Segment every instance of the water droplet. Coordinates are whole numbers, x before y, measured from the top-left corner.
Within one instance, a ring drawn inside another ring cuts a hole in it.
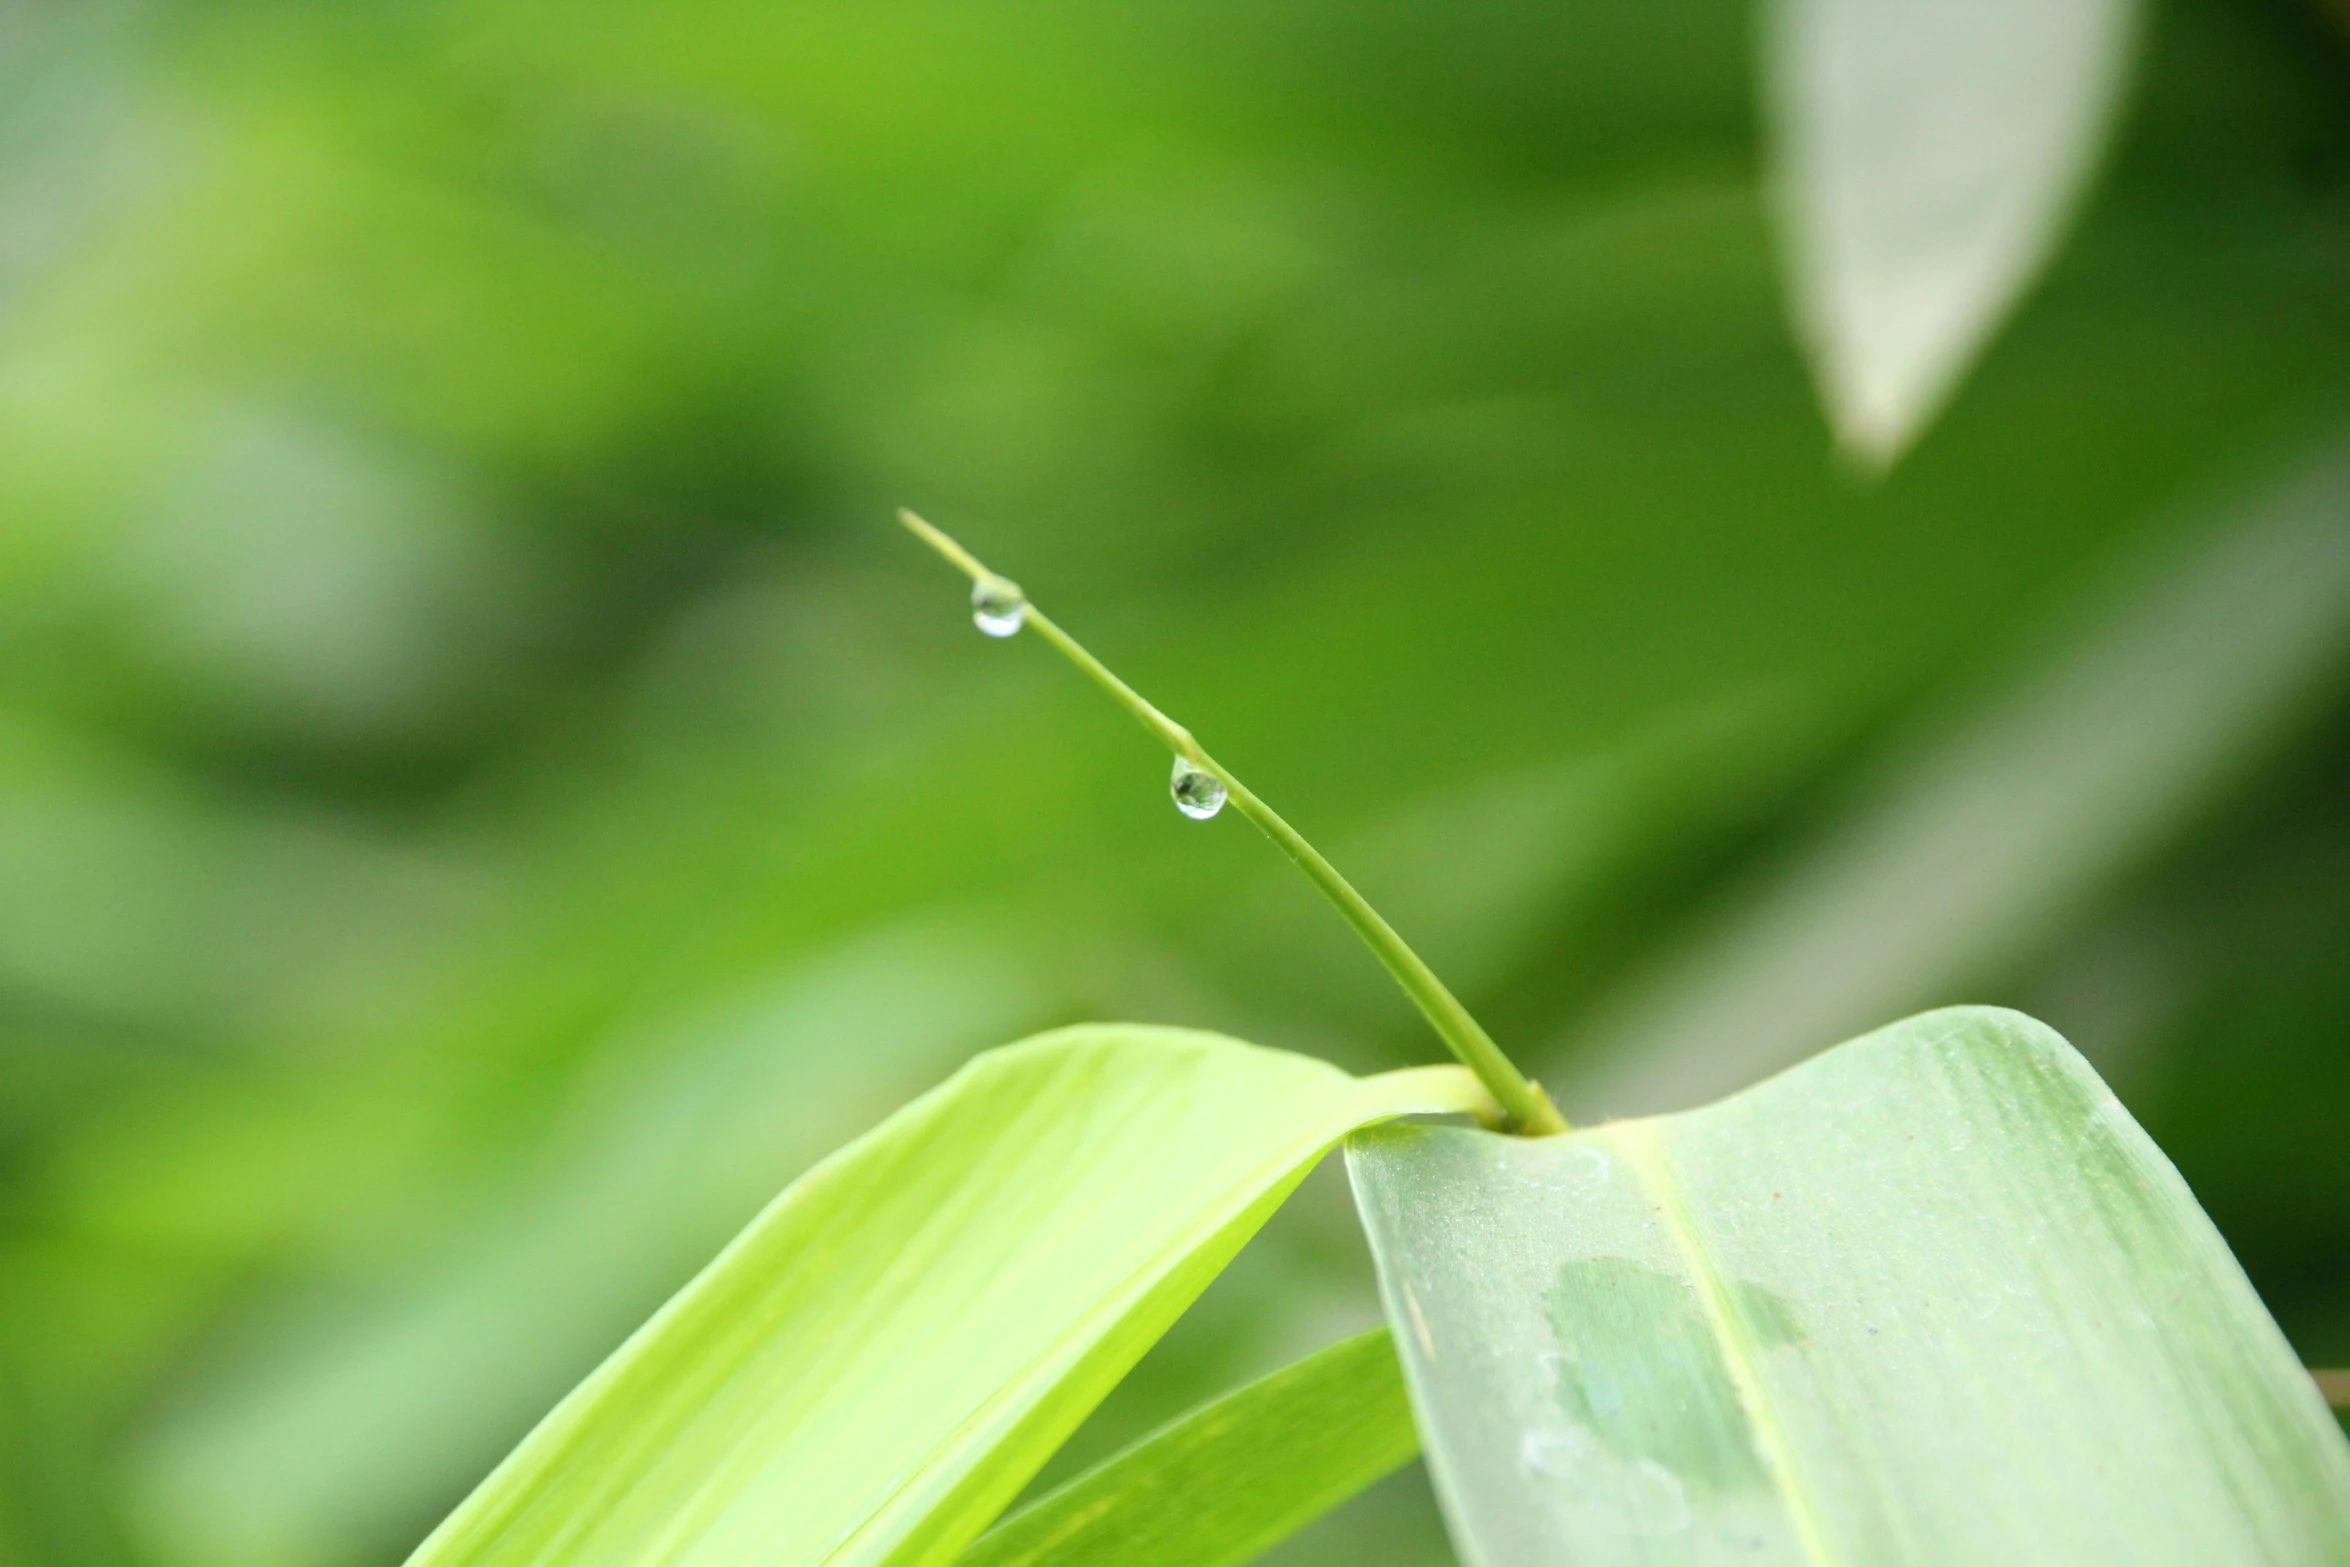
[[[974,624],[985,634],[998,638],[1009,637],[1021,629],[1027,617],[1029,607],[1021,588],[1009,579],[991,575],[975,580],[971,596]]]
[[[1227,787],[1220,778],[1180,755],[1175,758],[1170,786],[1175,805],[1184,815],[1195,820],[1205,820],[1213,817],[1221,810],[1227,799]]]

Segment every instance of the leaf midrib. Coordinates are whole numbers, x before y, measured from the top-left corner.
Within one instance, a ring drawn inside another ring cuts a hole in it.
[[[1671,1169],[1653,1120],[1628,1120],[1594,1129],[1589,1135],[1612,1146],[1655,1199],[1655,1208],[1687,1267],[1752,1436],[1757,1455],[1781,1499],[1810,1567],[1841,1567],[1840,1558],[1831,1547],[1812,1494],[1795,1461],[1794,1452],[1759,1371],[1762,1347],[1739,1310]]]

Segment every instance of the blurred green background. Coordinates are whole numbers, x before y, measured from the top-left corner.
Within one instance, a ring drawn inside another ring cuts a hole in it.
[[[537,1416],[797,1171],[990,1043],[1096,1016],[1211,1026],[1369,1070],[1435,1058],[1436,1044],[1316,897],[1242,821],[1181,819],[1158,747],[1031,640],[976,636],[957,580],[889,521],[907,503],[963,536],[1316,837],[1580,1119],[1692,1102],[1926,1005],[1996,1000],[2042,1014],[2087,1050],[2184,1170],[2306,1359],[2350,1360],[2350,35],[2298,0],[2171,0],[2157,7],[2113,157],[2060,259],[1918,451],[1881,483],[1838,465],[1783,315],[1744,0],[1218,0],[1106,6],[1059,0],[388,0],[340,5],[8,2],[0,35],[0,1563],[287,1567],[393,1564]],[[1377,1316],[1342,1177],[1325,1169],[1082,1435],[1066,1461]],[[1289,1563],[1447,1561],[1423,1481],[1407,1472],[1283,1548]]]

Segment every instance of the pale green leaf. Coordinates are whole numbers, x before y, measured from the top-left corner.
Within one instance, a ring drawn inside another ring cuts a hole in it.
[[[1464,1069],[1431,1068],[1357,1080],[1321,1062],[1181,1030],[1088,1026],[990,1052],[792,1185],[706,1269],[563,1402],[413,1556],[413,1567],[611,1564],[915,1567],[948,1559],[982,1529],[1335,1140],[1364,1122],[1405,1112],[1490,1108]]]
[[[1954,1009],[1898,1023],[1707,1108],[1534,1141],[1445,1128],[1376,1129],[1349,1142],[1351,1165],[1441,1499],[1470,1567],[1633,1564],[1985,1564],[2311,1564],[2350,1560],[2350,1449],[2230,1253],[2170,1164],[2075,1052],[2041,1024],[1995,1009]]]
[[[2135,11],[2134,0],[1777,0],[1768,55],[1780,192],[1796,309],[1839,434],[1850,450],[1876,462],[1889,462],[1938,408],[1978,347],[2048,255],[2092,164],[2118,93]]]
[[[959,1567],[1236,1567],[1414,1457],[1420,1445],[1388,1330],[1376,1329],[1339,1343],[1191,1412],[999,1523],[957,1559]]]

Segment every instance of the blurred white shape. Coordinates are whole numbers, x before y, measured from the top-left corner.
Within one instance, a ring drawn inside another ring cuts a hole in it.
[[[1850,453],[1878,467],[1890,463],[1937,410],[1985,339],[2048,256],[2097,154],[2117,99],[2133,28],[2134,0],[1778,0],[1770,26],[1768,72],[1783,243],[1789,252],[1793,305],[1840,439]]]
[[[2337,439],[2214,536],[2141,578],[2037,678],[1887,776],[1842,827],[1583,1035],[1561,1099],[1577,1119],[1679,1108],[1732,1091],[1870,1027],[1930,1006],[1971,999],[1960,988],[2031,952],[2110,877],[2153,850],[2339,684],[2350,653],[2350,444]]]

